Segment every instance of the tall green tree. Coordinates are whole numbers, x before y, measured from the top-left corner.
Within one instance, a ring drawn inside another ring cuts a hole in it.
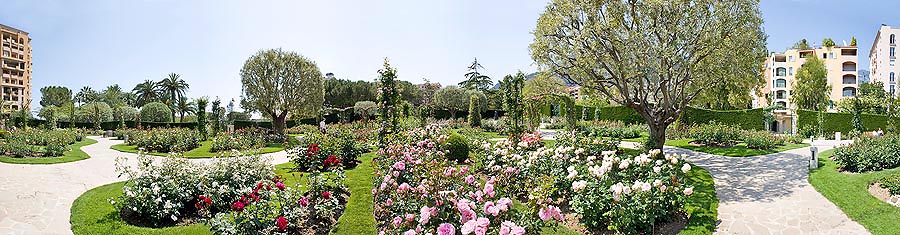
[[[824,64],[824,61],[814,56],[809,56],[797,72],[795,78],[794,93],[791,97],[791,102],[795,104],[800,109],[823,111],[829,103],[829,95],[830,87],[827,80],[827,71]]]
[[[512,136],[517,136],[524,132],[523,126],[524,126],[523,120],[524,104],[522,91],[524,87],[524,81],[525,75],[520,70],[515,76],[511,75],[506,75],[500,83],[500,90],[503,97],[503,103],[504,109],[511,122],[509,128]]]
[[[189,88],[189,84],[187,82],[180,78],[180,75],[175,73],[170,73],[166,77],[156,84],[158,90],[162,92],[165,97],[165,103],[174,110],[177,110],[178,101],[184,96]],[[174,111],[172,115],[172,120],[175,120]]]
[[[833,39],[829,38],[824,38],[822,42],[822,45],[827,48],[830,48],[835,46],[836,45]]]
[[[676,1],[653,1],[647,0],[613,1],[553,0],[539,17],[531,48],[532,56],[539,65],[582,86],[599,90],[612,100],[635,111],[646,120],[650,130],[650,138],[645,148],[661,149],[665,140],[665,130],[684,110],[687,105],[702,91],[718,80],[732,81],[758,76],[763,71],[760,63],[767,55],[761,15],[758,0],[709,1],[692,0]]]
[[[485,69],[477,60],[477,58],[475,58],[471,65],[467,66],[468,70],[466,74],[465,73],[466,80],[457,84],[462,88],[466,89],[484,91],[490,89],[493,85],[491,78],[487,76],[480,73],[477,69]]]
[[[41,106],[46,107],[52,106],[61,107],[66,105],[72,102],[72,91],[66,87],[58,86],[47,86],[40,89],[42,97],[39,103]]]
[[[449,111],[452,119],[457,119],[457,113],[464,110],[468,107],[470,94],[467,90],[454,86],[447,86],[437,91],[434,95],[434,100],[435,104],[438,109],[443,109]]]
[[[206,97],[202,97],[195,100],[196,105],[195,109],[197,114],[197,130],[200,134],[202,139],[204,140],[208,139],[207,126],[207,114],[206,109],[209,102]]]
[[[108,104],[109,106],[114,108],[127,105],[125,98],[126,98],[126,94],[119,85],[115,84],[109,86],[99,94],[102,101]]]
[[[142,107],[147,104],[153,102],[158,101],[161,97],[161,93],[157,84],[157,83],[151,80],[146,80],[143,82],[138,84],[133,88],[132,92],[135,96],[135,100],[132,105],[135,107]]]
[[[372,101],[359,101],[354,105],[353,110],[355,114],[359,115],[362,119],[364,121],[368,121],[370,117],[376,114],[378,110],[378,104]]]
[[[315,116],[318,110],[322,108],[324,101],[324,82],[322,74],[316,64],[311,60],[295,52],[284,51],[280,49],[262,50],[251,57],[245,62],[241,70],[242,92],[242,107],[247,110],[260,112],[273,119],[273,126],[278,133],[283,133],[288,115],[295,116],[299,118]]]
[[[553,76],[548,72],[539,72],[535,77],[524,82],[523,95],[530,98],[537,99],[544,97],[551,97],[568,96],[569,94],[563,81],[559,77]]]
[[[481,101],[480,96],[474,95],[473,94],[470,98],[469,109],[468,124],[472,127],[480,127],[481,125],[481,111],[479,107],[480,107],[482,102]]]
[[[184,122],[184,117],[188,114],[193,114],[197,111],[197,107],[194,101],[189,101],[188,98],[182,96],[178,100],[175,106],[175,111],[179,113],[179,122]]]
[[[100,98],[98,93],[90,87],[86,86],[85,85],[75,96],[74,101],[80,104],[85,104],[95,102],[99,100]]]
[[[802,50],[806,50],[811,49],[811,47],[808,43],[806,39],[801,39],[801,40],[792,45],[789,49]]]
[[[400,89],[397,83],[397,70],[390,65],[388,58],[385,58],[383,68],[378,70],[379,75],[378,82],[379,95],[378,100],[380,108],[379,110],[381,127],[379,131],[379,145],[384,147],[386,143],[386,137],[391,134],[396,133],[398,126],[400,113],[399,106],[401,102]]]
[[[215,97],[217,98],[212,102],[211,114],[210,118],[212,122],[212,136],[216,136],[219,132],[224,130],[224,125],[221,113],[220,112],[221,101],[219,97]],[[229,105],[233,106],[233,100]]]
[[[850,46],[857,46],[857,40],[856,38],[852,36],[851,39]]]

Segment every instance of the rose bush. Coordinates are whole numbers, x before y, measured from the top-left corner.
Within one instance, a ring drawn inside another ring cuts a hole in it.
[[[373,193],[376,204],[375,213],[379,234],[478,234],[516,234],[537,233],[546,221],[562,219],[558,208],[549,204],[542,198],[536,198],[525,205],[526,209],[514,208],[512,196],[505,186],[519,172],[515,169],[506,169],[502,171],[494,171],[490,174],[481,174],[473,170],[468,166],[458,166],[445,158],[445,151],[440,148],[448,138],[443,129],[436,125],[430,125],[424,128],[412,130],[397,138],[395,142],[380,150],[374,163],[376,171]]]
[[[196,148],[200,146],[201,138],[198,132],[192,129],[176,128],[161,128],[141,131],[128,131],[123,133],[128,134],[128,140],[126,144],[143,148],[147,151],[164,153],[177,152],[185,152]]]
[[[66,129],[52,130],[29,128],[25,128],[5,133],[0,141],[0,155],[18,158],[31,157],[53,157],[62,156],[68,148],[67,146],[84,139],[84,133],[75,129]]]
[[[309,133],[301,140],[299,145],[288,150],[288,153],[292,161],[300,171],[313,171],[320,170],[326,167],[330,164],[339,164],[348,168],[355,167],[359,162],[358,160],[359,156],[368,151],[368,146],[358,143],[351,130],[344,128],[329,128],[327,135],[320,132]]]
[[[203,216],[196,208],[197,203],[203,201],[207,212],[214,213],[229,208],[232,200],[251,191],[255,183],[274,176],[274,169],[267,159],[259,156],[244,156],[232,158],[218,158],[207,164],[194,162],[179,157],[155,158],[144,155],[138,155],[136,168],[128,167],[126,158],[117,158],[116,170],[127,179],[123,190],[124,194],[109,201],[121,212],[125,221],[133,224],[157,227],[175,224],[186,217],[196,217]]]

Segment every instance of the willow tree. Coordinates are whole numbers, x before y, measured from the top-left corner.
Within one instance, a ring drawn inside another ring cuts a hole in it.
[[[664,145],[666,127],[675,121],[689,103],[707,87],[718,81],[738,81],[746,79],[757,79],[762,73],[762,63],[766,55],[765,39],[758,0],[735,0],[723,1],[701,0],[652,1],[632,0],[553,0],[539,18],[531,46],[532,56],[539,65],[582,86],[598,90],[611,100],[634,110],[647,121],[651,134],[647,147],[659,149]]]
[[[297,117],[309,117],[314,116],[324,103],[324,86],[323,77],[317,65],[311,60],[295,52],[283,51],[279,49],[271,49],[258,52],[247,60],[240,72],[243,86],[242,91],[242,107],[250,111],[258,111],[271,118],[275,131],[282,134],[286,124],[286,120],[289,115]]]

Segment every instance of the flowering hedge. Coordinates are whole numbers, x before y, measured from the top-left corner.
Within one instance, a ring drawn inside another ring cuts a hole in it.
[[[513,171],[518,173],[500,186],[519,198],[528,198],[530,202],[537,198],[544,198],[555,203],[567,203],[570,208],[580,216],[579,222],[592,231],[610,230],[628,234],[644,232],[657,221],[665,220],[681,210],[686,196],[693,194],[693,188],[684,184],[684,174],[692,167],[676,156],[664,156],[658,151],[633,157],[616,155],[618,142],[604,139],[592,134],[572,131],[559,133],[556,147],[540,147],[531,151],[523,141],[515,143],[516,139],[494,143],[478,143],[481,147],[476,152],[484,161],[483,171],[487,173]]]
[[[512,180],[519,171],[513,168],[502,171],[495,171],[490,174],[479,174],[468,166],[457,166],[444,157],[445,152],[439,148],[447,138],[441,128],[432,125],[425,128],[410,131],[378,152],[378,158],[374,161],[376,172],[373,193],[376,206],[375,213],[379,234],[438,234],[442,235],[459,233],[466,234],[518,234],[535,233],[545,226],[545,221],[562,219],[558,208],[548,204],[542,199],[536,199],[526,205],[526,209],[513,208],[513,196],[504,185]]]
[[[195,205],[203,202],[207,211],[212,213],[228,209],[231,205],[231,201],[251,191],[253,186],[259,181],[271,178],[274,174],[274,169],[265,157],[251,156],[215,159],[209,164],[204,164],[177,157],[162,158],[155,162],[153,157],[141,155],[137,158],[138,163],[136,169],[127,166],[125,158],[117,158],[117,171],[127,179],[123,190],[124,194],[110,201],[125,217],[126,221],[133,224],[157,227],[175,224],[187,217],[202,217]]]
[[[165,129],[164,127],[159,129],[155,129],[140,131],[128,131],[122,132],[128,135],[128,139],[126,144],[143,148],[148,151],[164,153],[177,152],[185,152],[196,148],[200,146],[201,138],[198,132],[190,129],[176,128]]]
[[[865,136],[861,137],[849,145],[840,147],[836,149],[832,158],[842,170],[853,172],[860,172],[875,171],[894,168],[900,166],[900,135],[892,134],[880,137],[871,137]]]
[[[67,149],[67,146],[83,139],[85,134],[80,131],[72,129],[54,130],[27,128],[8,132],[3,135],[0,144],[0,155],[18,158],[31,157],[51,157],[62,156]]]

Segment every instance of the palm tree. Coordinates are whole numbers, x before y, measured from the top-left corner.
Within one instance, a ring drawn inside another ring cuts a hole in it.
[[[77,102],[80,104],[84,104],[92,102],[95,102],[98,97],[98,95],[96,91],[94,91],[91,87],[85,86],[75,95],[75,102]]]
[[[134,106],[139,108],[151,102],[155,101],[159,98],[160,94],[159,89],[158,91],[157,83],[151,80],[146,80],[142,83],[138,83],[132,91],[134,94]]]
[[[190,101],[185,97],[180,97],[175,108],[176,111],[180,114],[180,118],[179,122],[183,122],[186,114],[192,114],[196,113],[197,109],[197,106],[196,106],[194,101]]]
[[[189,84],[185,81],[181,79],[179,74],[174,73],[170,73],[168,76],[156,84],[159,90],[165,95],[167,100],[167,104],[174,109],[177,101],[184,96],[186,92],[189,88]],[[172,117],[173,121],[175,117],[174,111]]]

